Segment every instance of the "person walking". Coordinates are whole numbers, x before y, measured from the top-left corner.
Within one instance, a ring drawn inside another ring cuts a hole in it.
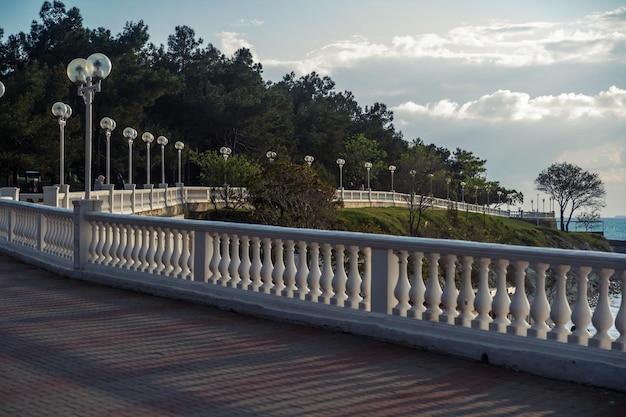
[[[104,182],[105,178],[103,175],[99,175],[95,180],[93,189],[94,191],[103,190],[104,188]]]
[[[121,173],[118,173],[115,180],[114,187],[115,190],[124,190],[124,181]]]

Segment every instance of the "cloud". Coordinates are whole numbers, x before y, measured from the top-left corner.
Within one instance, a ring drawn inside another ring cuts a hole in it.
[[[565,93],[554,96],[549,95],[532,98],[526,93],[514,92],[507,90],[499,90],[491,94],[482,96],[476,100],[460,104],[445,98],[435,103],[417,104],[411,101],[394,106],[391,110],[403,117],[411,117],[411,115],[439,118],[480,120],[492,123],[507,121],[535,121],[545,119],[569,119],[592,118],[596,119],[609,118],[626,118],[626,91],[612,85],[607,91],[601,92],[594,96],[590,96],[582,94]]]
[[[623,143],[604,143],[596,146],[567,150],[558,155],[555,162],[567,162],[584,167],[590,171],[599,173],[602,180],[608,183],[620,183],[624,184],[626,179],[626,168],[622,163],[625,152],[625,147]]]
[[[238,27],[258,27],[263,25],[264,21],[263,20],[253,19],[245,19],[241,18],[231,24],[231,26]]]
[[[377,59],[394,60],[418,60],[426,58],[457,60],[475,65],[496,65],[506,67],[519,67],[539,65],[550,65],[561,62],[595,63],[611,61],[626,62],[626,35],[623,30],[626,19],[626,6],[606,13],[589,15],[578,21],[567,23],[541,22],[513,23],[506,21],[492,21],[485,25],[467,25],[456,27],[443,34],[428,33],[396,35],[387,42],[374,42],[364,36],[354,36],[345,40],[336,41],[308,53],[300,60],[287,62],[276,60],[266,62],[266,65],[295,67],[302,74],[314,71],[329,75],[335,68],[348,68],[364,65],[364,61]]]
[[[253,45],[241,37],[239,33],[235,32],[221,32],[217,34],[217,35],[220,40],[220,48],[221,52],[228,56],[228,55],[232,55],[238,50],[242,48],[246,48],[250,50],[256,62],[259,60],[257,55],[255,54]]]

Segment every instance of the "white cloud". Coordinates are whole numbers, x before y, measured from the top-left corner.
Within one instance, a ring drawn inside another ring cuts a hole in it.
[[[242,19],[239,19],[233,23],[231,23],[231,26],[238,27],[258,27],[263,25],[264,21],[263,20],[253,19],[246,19],[240,18]]]
[[[557,157],[555,162],[568,162],[583,167],[587,170],[594,172],[598,172],[602,180],[606,182],[626,184],[626,167],[623,166],[622,159],[625,151],[625,147],[623,143],[605,143],[597,146],[574,149],[564,151]]]
[[[250,43],[244,39],[240,37],[240,34],[235,32],[221,32],[216,34],[220,40],[220,48],[223,53],[228,56],[234,54],[238,50],[242,48],[246,48],[250,50],[256,62],[259,60],[258,57],[254,51],[254,46]]]
[[[626,6],[609,12],[591,15],[573,23],[531,22],[521,24],[504,21],[495,21],[485,25],[467,25],[454,28],[443,34],[428,33],[396,35],[388,43],[374,42],[363,36],[336,41],[309,53],[299,62],[268,61],[266,65],[295,67],[304,74],[309,72],[330,73],[336,68],[349,68],[364,64],[365,60],[384,59],[416,60],[427,58],[454,60],[474,64],[485,64],[509,67],[518,67],[534,65],[549,65],[562,62],[598,63],[617,60],[626,63],[626,34],[623,29],[626,24]]]
[[[406,102],[392,108],[394,112],[409,118],[411,114],[439,118],[468,119],[491,122],[512,121],[534,121],[551,118],[557,119],[602,118],[626,118],[626,91],[613,86],[606,91],[601,92],[594,96],[589,96],[582,94],[566,93],[555,96],[549,95],[532,98],[527,93],[513,92],[506,90],[499,90],[491,94],[482,96],[476,100],[461,104],[445,99],[436,102],[422,105],[411,102]]]

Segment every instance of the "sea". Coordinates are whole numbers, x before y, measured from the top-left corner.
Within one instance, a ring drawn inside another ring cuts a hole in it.
[[[569,229],[571,231],[578,231],[582,232],[586,231],[593,232],[602,232],[607,240],[619,240],[626,241],[626,216],[617,216],[615,217],[604,217],[593,223],[589,229],[586,229],[586,225],[576,220],[576,218],[572,218]],[[560,227],[560,219],[557,217],[557,227]]]

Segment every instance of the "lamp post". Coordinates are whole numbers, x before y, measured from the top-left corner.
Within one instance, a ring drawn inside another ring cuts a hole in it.
[[[498,190],[497,192],[498,200],[498,207],[500,206],[501,202],[502,191]]]
[[[462,199],[462,203],[465,204],[464,196],[464,192],[466,184],[466,183],[462,181],[460,184],[461,185]]]
[[[129,155],[128,180],[129,184],[133,184],[133,180],[132,157],[132,148],[134,140],[137,136],[137,131],[130,127],[126,127],[123,132],[123,136],[127,139],[129,151]]]
[[[312,164],[314,160],[314,157],[310,155],[306,155],[304,158],[304,161],[308,164],[309,168]]]
[[[4,94],[6,90],[5,89],[5,88],[4,84],[0,81],[0,99]]]
[[[364,167],[366,168],[367,172],[367,190],[370,191],[371,191],[370,184],[370,171],[372,167],[372,163],[370,162],[365,162]]]
[[[78,95],[83,97],[86,108],[85,125],[86,125],[85,134],[85,198],[89,200],[91,189],[92,134],[92,109],[95,93],[101,91],[101,81],[107,77],[111,71],[111,62],[106,55],[99,53],[94,53],[86,59],[82,58],[77,58],[71,61],[67,67],[67,75],[70,80],[78,86]]]
[[[224,159],[225,163],[224,168],[224,187],[227,187],[228,182],[227,181],[226,163],[228,159],[232,152],[231,148],[225,146],[220,148],[220,153]]]
[[[389,169],[391,176],[391,192],[394,192],[394,173],[396,169],[396,166],[392,165],[389,165],[388,169]]]
[[[181,166],[182,168],[181,159],[181,152],[184,148],[184,143],[181,141],[177,141],[174,146],[178,153],[178,183],[182,185],[182,171]]]
[[[150,188],[152,187],[150,179],[150,169],[151,165],[150,160],[150,144],[154,141],[154,137],[150,132],[146,132],[142,134],[142,140],[146,143],[147,151],[147,169],[146,167],[147,180],[145,185],[144,188]]]
[[[275,159],[277,155],[277,153],[273,151],[268,151],[266,154],[266,156],[271,164]]]
[[[449,191],[451,180],[450,178],[446,178],[447,191],[446,198],[447,200],[451,199],[449,197]]]
[[[116,122],[112,119],[108,117],[101,118],[100,124],[101,128],[105,130],[106,144],[106,184],[110,184],[110,139],[111,133],[116,127]]]
[[[342,192],[343,190],[343,176],[342,171],[343,167],[345,164],[345,160],[341,158],[337,158],[336,162],[339,168],[339,188]]]
[[[415,177],[417,172],[414,168],[409,171],[409,175],[411,176],[411,205],[412,207],[415,190],[414,191],[415,185]]]
[[[59,184],[63,186],[65,182],[64,169],[64,156],[65,152],[64,147],[64,129],[66,124],[66,120],[71,116],[72,110],[70,106],[61,102],[56,102],[52,107],[52,114],[58,118],[59,127],[60,131],[60,171]],[[4,86],[0,84],[0,98],[4,93]]]
[[[161,147],[161,179],[161,183],[160,187],[165,189],[167,185],[165,181],[165,169],[164,158],[165,154],[164,149],[168,142],[168,139],[164,136],[160,136],[157,138],[157,142]]]

